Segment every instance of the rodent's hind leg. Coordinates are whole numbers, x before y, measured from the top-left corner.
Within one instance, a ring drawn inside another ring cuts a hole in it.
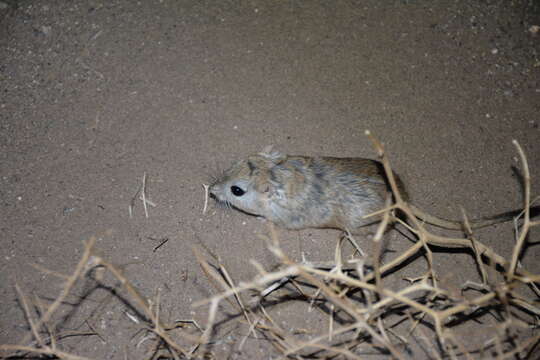
[[[346,239],[350,237],[352,246],[357,250],[359,246],[352,242],[357,240],[362,245],[364,252],[356,251],[351,255],[354,256],[357,252],[366,257],[370,257],[381,251],[381,245],[383,250],[387,242],[389,233],[396,229],[396,221],[391,219],[385,227],[379,242],[375,241],[375,237],[382,223],[379,222],[356,228],[351,232],[344,231],[342,236]]]

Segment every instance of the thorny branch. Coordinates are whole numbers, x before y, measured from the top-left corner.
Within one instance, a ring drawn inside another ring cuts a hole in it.
[[[295,262],[282,250],[277,232],[271,225],[267,246],[281,263],[281,269],[267,271],[255,261],[251,261],[259,275],[250,281],[235,282],[226,267],[215,254],[211,256],[218,265],[213,265],[195,248],[195,255],[206,276],[216,287],[218,294],[192,305],[210,304],[206,327],[202,329],[193,321],[200,335],[194,336],[186,332],[175,332],[188,346],[182,345],[168,332],[176,326],[166,325],[160,318],[160,295],[153,301],[143,297],[121,270],[94,252],[94,237],[84,244],[85,250],[73,273],[68,276],[44,269],[38,269],[65,281],[57,298],[48,306],[30,300],[16,284],[16,288],[30,331],[18,345],[0,345],[0,350],[17,357],[23,354],[39,354],[70,360],[88,359],[59,349],[60,336],[53,334],[54,317],[76,285],[90,270],[99,267],[107,271],[120,282],[134,307],[142,310],[144,327],[154,335],[155,349],[164,348],[172,359],[197,359],[216,358],[212,347],[219,332],[218,323],[224,321],[221,307],[223,299],[239,313],[238,320],[247,325],[247,331],[238,342],[240,350],[248,340],[268,339],[283,359],[322,358],[362,359],[365,352],[386,354],[398,359],[409,358],[415,332],[432,357],[473,358],[473,352],[484,353],[488,351],[496,358],[526,357],[540,347],[540,336],[535,328],[540,317],[538,284],[540,276],[520,267],[519,261],[527,244],[530,229],[540,223],[530,220],[530,176],[526,156],[517,142],[513,142],[520,156],[525,182],[524,207],[521,227],[517,227],[516,242],[509,261],[475,238],[465,215],[464,226],[467,236],[463,238],[444,237],[429,232],[398,191],[390,164],[381,143],[367,132],[385,168],[395,200],[379,212],[383,218],[374,237],[375,251],[371,256],[372,271],[364,267],[365,257],[342,261],[341,245],[336,246],[335,263],[327,271],[308,261]],[[432,265],[434,260],[430,249],[432,245],[443,248],[462,248],[471,250],[482,280],[482,284],[466,283],[463,288],[475,288],[479,295],[465,298],[441,288]],[[267,299],[273,291],[288,281],[292,280],[299,299],[305,306],[305,317],[314,308],[328,316],[328,330],[308,329],[308,339],[299,332],[279,325],[281,321],[273,318]],[[498,308],[505,309],[496,315],[496,326],[478,325],[495,331],[491,341],[466,349],[452,323],[460,315],[473,316],[481,309],[488,313]],[[423,250],[427,258],[428,274],[397,291],[384,286],[382,279]],[[382,238],[393,221],[399,223],[415,235],[418,241],[401,254],[384,264],[380,261],[383,250]],[[418,325],[430,322],[434,325],[435,338],[429,340],[428,333]],[[246,302],[242,296],[254,289],[260,296]],[[401,323],[410,325],[408,333],[400,334],[395,327]],[[515,337],[523,326],[531,328],[529,336]],[[396,210],[406,215],[403,219],[394,217]],[[39,307],[38,317],[31,311]],[[496,265],[504,272],[495,273]]]

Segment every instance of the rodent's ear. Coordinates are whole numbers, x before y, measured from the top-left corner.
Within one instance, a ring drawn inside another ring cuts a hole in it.
[[[260,193],[268,195],[271,195],[273,192],[273,187],[270,181],[266,180],[263,180],[263,178],[260,178],[256,180],[255,185],[255,190]]]
[[[272,144],[264,148],[262,152],[259,153],[261,156],[272,161],[275,165],[276,164],[285,160],[286,159],[286,155],[277,150],[274,149]]]

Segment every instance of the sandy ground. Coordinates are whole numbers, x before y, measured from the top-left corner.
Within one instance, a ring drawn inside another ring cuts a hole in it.
[[[202,216],[203,194],[201,185],[236,160],[272,144],[287,153],[375,158],[376,154],[363,132],[368,128],[385,143],[395,170],[401,174],[416,204],[435,215],[458,218],[460,205],[474,218],[520,207],[522,195],[518,157],[511,141],[517,139],[528,155],[536,195],[540,173],[540,37],[528,30],[539,23],[540,5],[532,1],[336,1],[121,1],[69,1],[0,1],[0,242],[0,343],[17,343],[28,330],[14,286],[17,282],[26,294],[48,301],[59,293],[60,281],[30,266],[35,264],[66,274],[72,271],[82,252],[84,240],[96,235],[99,253],[122,268],[144,296],[151,297],[161,290],[162,313],[165,320],[194,319],[204,325],[207,308],[192,308],[191,303],[215,293],[193,256],[192,246],[204,245],[219,256],[236,281],[247,280],[257,273],[247,259],[254,259],[268,267],[276,262],[258,235],[267,231],[261,220],[211,206],[208,214]],[[90,325],[102,335],[63,339],[64,349],[97,359],[144,359],[147,354],[138,326],[126,316],[126,305],[105,289],[84,290],[69,298],[71,309],[59,325],[62,331],[88,331]],[[294,259],[331,260],[337,231],[308,230],[297,232],[279,232],[286,249]],[[222,324],[220,342],[216,347],[226,358],[263,359],[278,355],[266,341],[249,339],[240,352],[237,345],[245,332],[234,322]],[[451,286],[477,276],[469,254],[438,252],[436,266]],[[506,223],[479,232],[482,241],[504,255],[510,254],[513,239],[512,226]],[[295,303],[284,303],[271,309],[285,328],[305,327],[305,315],[295,312]],[[156,205],[145,219],[142,203],[137,201],[131,218],[127,210],[145,174],[147,178],[147,195]],[[529,246],[524,262],[531,270],[540,271],[538,246]],[[426,263],[420,258],[404,270],[409,277],[423,273]],[[389,245],[395,252],[407,246],[397,243]],[[538,241],[538,231],[531,233],[531,241]]]

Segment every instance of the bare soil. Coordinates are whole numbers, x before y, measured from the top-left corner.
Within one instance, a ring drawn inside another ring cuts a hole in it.
[[[62,289],[60,280],[31,266],[35,264],[63,274],[71,274],[83,250],[82,241],[96,235],[99,253],[121,268],[143,295],[152,298],[160,290],[162,315],[165,320],[193,319],[204,326],[208,307],[192,307],[192,303],[216,293],[193,256],[193,247],[202,245],[218,255],[236,281],[248,280],[257,273],[248,259],[254,259],[269,268],[276,262],[258,235],[268,231],[262,220],[212,206],[203,216],[203,184],[235,160],[272,144],[286,153],[375,158],[376,154],[364,132],[367,128],[384,142],[393,166],[405,182],[416,205],[440,217],[459,218],[461,205],[472,218],[520,208],[523,194],[520,167],[512,139],[518,140],[529,157],[533,194],[539,193],[540,161],[540,35],[530,27],[540,24],[540,4],[536,1],[257,1],[126,1],[0,1],[0,343],[19,343],[29,330],[14,287],[17,282],[27,295],[48,302]],[[131,309],[108,288],[93,288],[90,281],[70,297],[57,331],[97,331],[101,336],[75,336],[61,340],[65,350],[96,359],[147,359],[150,344],[127,314]],[[222,323],[214,350],[221,358],[268,359],[280,355],[267,340],[249,338],[242,349],[237,346],[247,331],[236,320]],[[331,260],[338,232],[329,230],[279,231],[290,257],[300,260],[303,254],[312,261]],[[437,251],[437,269],[449,288],[478,278],[470,253]],[[286,329],[328,325],[314,314],[310,325],[293,301],[281,303],[270,309]],[[477,232],[483,242],[508,257],[514,241],[511,224],[502,224]],[[523,265],[540,273],[538,230],[532,232]],[[146,173],[148,197],[157,206],[148,208],[148,219],[137,197],[131,217],[128,209]],[[419,259],[404,269],[403,277],[423,274],[426,262]],[[406,248],[398,234],[391,232],[389,246],[394,252]],[[465,337],[466,344],[475,345],[482,334]],[[394,287],[404,280],[394,279]]]

